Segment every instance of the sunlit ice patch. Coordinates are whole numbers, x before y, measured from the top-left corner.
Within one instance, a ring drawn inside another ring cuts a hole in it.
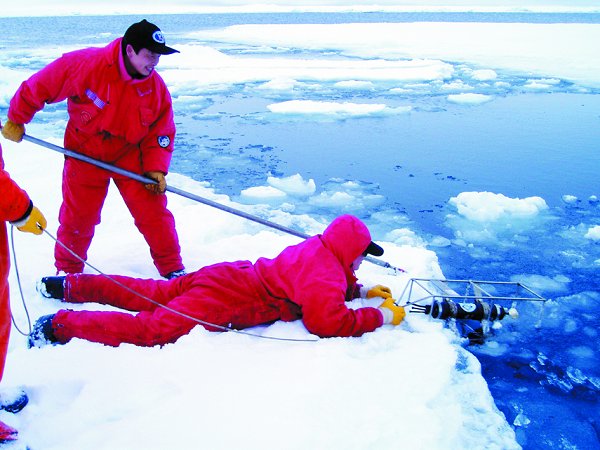
[[[449,200],[449,205],[456,209],[456,213],[446,215],[446,225],[454,230],[455,237],[468,243],[492,241],[505,239],[512,240],[521,234],[536,228],[542,228],[544,223],[550,218],[546,202],[541,197],[511,198],[504,195],[487,192],[463,192]]]

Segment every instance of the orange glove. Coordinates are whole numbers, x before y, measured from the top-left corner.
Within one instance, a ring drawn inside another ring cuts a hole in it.
[[[31,233],[38,235],[42,234],[43,229],[45,229],[47,225],[47,222],[41,211],[36,207],[34,205],[29,215],[17,222],[11,222],[12,225],[17,227],[18,230]]]
[[[165,174],[159,171],[150,171],[143,174],[148,178],[156,180],[159,184],[145,184],[145,188],[157,194],[163,194],[166,190],[167,185],[165,177]]]
[[[392,293],[390,288],[386,286],[381,285],[377,285],[368,290],[368,291],[366,295],[367,298],[380,297],[385,299],[390,298],[392,297]]]
[[[4,138],[16,142],[21,142],[25,133],[25,126],[22,124],[17,124],[8,119],[2,128],[1,132]]]
[[[405,309],[401,306],[397,306],[393,298],[389,297],[377,308],[382,312],[384,325],[385,324],[399,325],[403,320],[406,314]]]

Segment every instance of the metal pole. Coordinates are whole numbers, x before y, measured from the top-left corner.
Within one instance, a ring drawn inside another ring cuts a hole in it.
[[[308,239],[310,235],[261,218],[234,208],[226,206],[205,198],[168,185],[167,184],[166,190],[184,197],[249,220],[303,239]],[[109,171],[122,175],[141,182],[145,184],[158,184],[155,180],[98,160],[79,153],[31,136],[24,133],[23,139],[54,151],[61,153],[65,155],[91,164]],[[367,256],[364,260],[382,267],[391,269],[397,272],[405,272],[403,269],[395,267],[387,262],[375,258],[371,256]]]
[[[98,160],[79,153],[42,140],[28,135],[24,135],[23,139],[74,158],[91,164],[104,169],[130,178],[145,184],[157,184],[156,180],[141,175]],[[224,205],[174,187],[167,185],[166,190],[190,199],[241,217],[296,236],[305,239],[311,236],[278,224],[262,219],[258,217]]]

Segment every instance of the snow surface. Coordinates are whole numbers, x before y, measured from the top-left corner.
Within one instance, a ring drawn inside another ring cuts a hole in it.
[[[264,66],[272,61],[262,62],[253,58],[239,60],[233,59],[235,63],[246,62],[245,79],[259,78],[263,70],[270,70],[270,79],[279,76],[289,77],[291,67],[304,78],[332,79],[343,73],[344,79],[444,80],[453,74],[452,66],[441,61],[466,61],[487,69],[516,70],[542,76],[558,77],[592,87],[600,87],[600,61],[596,43],[600,41],[600,27],[596,24],[559,24],[415,22],[411,23],[349,24],[331,24],[271,25],[266,30],[264,25],[241,25],[212,30],[205,30],[192,34],[195,38],[212,39],[223,42],[285,47],[298,47],[315,50],[339,49],[345,55],[374,59],[351,64],[351,70],[345,61],[299,61],[277,66],[281,73]],[[224,79],[228,80],[229,68],[240,69],[232,65],[225,68]],[[182,53],[169,60],[188,58]],[[476,80],[482,74],[475,71]],[[184,53],[189,56],[187,47]],[[214,63],[222,65],[221,60]]]
[[[232,333],[210,333],[199,327],[175,343],[161,348],[142,348],[124,344],[117,348],[76,340],[64,346],[27,350],[24,337],[13,331],[3,384],[7,387],[23,386],[30,395],[30,404],[18,415],[0,413],[0,419],[20,429],[21,439],[33,448],[68,450],[198,448],[338,448],[351,449],[404,447],[413,449],[500,448],[518,448],[513,431],[495,406],[475,357],[459,346],[453,334],[442,328],[442,323],[411,315],[400,328],[385,327],[360,338],[320,339],[316,342],[285,342]],[[169,194],[169,206],[177,219],[184,259],[190,270],[219,261],[275,256],[283,247],[298,242],[295,237],[280,234],[187,199]],[[157,277],[144,243],[115,189],[111,188],[88,259],[102,271],[141,277]],[[15,144],[3,140],[5,163],[14,179],[24,186],[47,216],[49,233],[55,234],[60,195],[61,156],[28,143]],[[34,291],[37,278],[52,273],[53,240],[49,237],[14,233],[20,280],[32,319],[63,307],[59,302],[42,298]],[[383,242],[387,259],[421,277],[441,275],[435,254],[421,246]],[[365,262],[357,274],[368,285],[384,283],[399,295],[409,275],[397,275]],[[254,206],[249,212],[268,214],[271,220],[316,234],[326,226],[306,216],[294,216],[275,209],[261,210]],[[315,340],[298,321],[255,328],[252,332],[262,336]],[[168,182],[187,191],[238,208],[246,208],[214,193],[208,186],[172,173]],[[10,279],[13,310],[20,328],[27,327],[14,270]],[[311,195],[304,180],[270,180],[289,190]],[[111,309],[95,305],[68,305],[74,309]]]
[[[116,349],[77,340],[65,346],[26,350],[25,338],[13,331],[3,386],[23,386],[30,395],[30,406],[15,416],[0,411],[0,419],[20,430],[21,441],[36,449],[96,449],[233,448],[409,448],[413,449],[518,448],[515,434],[493,402],[477,361],[441,323],[411,314],[400,328],[385,327],[360,338],[313,339],[300,323],[279,323],[250,330],[262,336],[312,340],[295,342],[271,340],[235,333],[209,333],[198,327],[174,344],[152,349],[124,345]],[[176,108],[194,111],[203,93],[227,89],[236,84],[258,83],[261,90],[319,89],[327,81],[342,89],[367,89],[370,83],[390,83],[390,93],[419,89],[420,84],[437,85],[456,101],[475,106],[489,96],[489,90],[505,88],[502,72],[528,73],[532,79],[524,88],[533,90],[555,86],[559,78],[572,81],[582,90],[600,86],[600,63],[596,43],[600,41],[600,26],[577,24],[498,24],[414,23],[406,24],[282,25],[241,25],[189,34],[203,44],[178,44],[181,54],[162,59],[159,68],[176,99]],[[169,193],[169,205],[176,218],[185,263],[190,270],[221,261],[273,256],[298,240]],[[242,205],[214,192],[211,186],[174,173],[167,178],[171,185],[312,234],[322,231],[326,224],[294,211],[293,202],[299,198],[314,207],[325,205],[343,212],[380,201],[350,182],[326,193],[300,175],[286,178],[268,177],[265,186],[256,186],[241,192]],[[103,271],[140,277],[157,277],[144,242],[116,191],[111,188],[88,260]],[[529,227],[544,219],[544,199],[512,199],[496,193],[466,192],[455,197],[459,212],[448,220],[458,237],[468,242],[492,238],[505,227]],[[61,156],[27,143],[15,144],[2,140],[7,170],[28,192],[47,217],[51,234],[55,234],[60,200]],[[35,281],[53,272],[53,242],[47,234],[40,237],[15,233],[20,280],[32,319],[61,308],[58,302],[41,298],[35,291]],[[400,226],[379,242],[386,250],[384,259],[404,269],[413,277],[442,277],[436,255],[413,232]],[[408,108],[340,102],[305,101],[265,104],[265,113],[305,115],[309,118],[403,113]],[[19,83],[33,72],[29,65],[10,65],[11,57],[47,63],[71,48],[53,46],[6,52],[0,55],[0,106],[6,108]],[[343,56],[367,59],[320,59],[263,57],[225,54],[207,44],[212,39],[227,43],[241,42],[270,49],[295,45],[319,51],[336,48]],[[409,277],[364,263],[357,275],[367,284],[387,283],[398,296]],[[136,2],[105,2],[82,11],[81,2],[62,2],[51,13],[138,12]],[[46,111],[27,130],[33,135],[60,144],[64,118]],[[46,1],[3,6],[1,14],[5,16],[48,14]],[[14,267],[10,279],[13,310],[20,328],[27,327]],[[594,2],[530,2],[534,10],[594,8]],[[467,61],[480,69],[458,73],[456,67],[444,61]],[[600,240],[598,225],[581,232],[592,242]],[[190,2],[169,3],[171,13],[193,8]],[[512,10],[525,6],[509,1],[485,5]],[[560,283],[565,280],[531,276],[532,284]],[[76,305],[73,309],[111,309],[94,305]],[[406,7],[431,8],[423,2],[407,2]],[[482,8],[475,2],[464,2],[462,8]],[[343,2],[329,2],[330,6],[349,7]],[[247,2],[237,2],[236,8],[250,8]],[[438,8],[453,8],[452,1]],[[217,7],[234,5],[221,1]]]

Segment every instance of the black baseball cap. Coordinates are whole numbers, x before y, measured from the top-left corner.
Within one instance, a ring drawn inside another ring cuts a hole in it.
[[[132,45],[137,54],[141,48],[145,48],[153,52],[163,55],[179,53],[179,51],[170,47],[166,46],[164,36],[161,30],[155,25],[144,19],[142,21],[132,24],[126,31],[123,37],[123,49],[127,45]]]
[[[371,241],[366,250],[362,253],[366,256],[369,254],[376,256],[382,256],[384,252],[384,249],[380,246]]]

